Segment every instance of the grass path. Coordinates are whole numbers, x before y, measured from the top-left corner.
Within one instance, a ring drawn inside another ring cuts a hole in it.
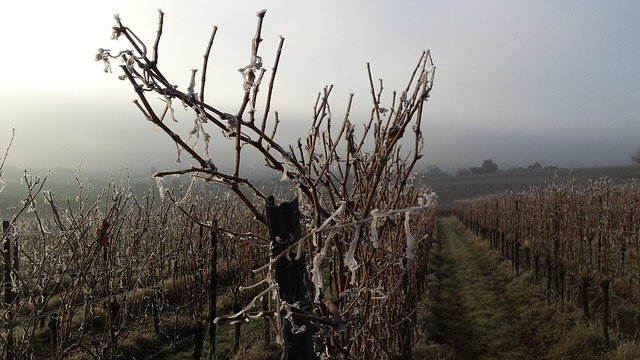
[[[441,257],[431,297],[433,301],[431,312],[434,316],[431,333],[432,341],[452,347],[455,351],[457,359],[530,359],[535,358],[526,332],[521,331],[528,328],[515,305],[510,302],[505,295],[506,278],[496,274],[498,264],[485,249],[481,248],[473,242],[454,218],[440,219],[439,234],[441,245]]]

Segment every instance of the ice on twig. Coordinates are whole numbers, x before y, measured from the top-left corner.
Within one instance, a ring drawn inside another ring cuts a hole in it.
[[[204,128],[203,124],[207,122],[206,116],[204,112],[201,108],[196,105],[192,108],[196,113],[196,117],[194,120],[194,127],[190,130],[188,140],[187,138],[187,143],[191,148],[195,149],[198,143],[198,141],[201,137],[204,142],[204,150],[207,160],[210,160],[209,148],[211,136]]]
[[[180,200],[176,202],[176,205],[180,206],[181,205],[189,198],[191,194],[195,184],[198,180],[198,178],[194,176],[192,176],[188,187],[185,193]]]
[[[155,178],[157,187],[158,187],[159,193],[160,198],[164,200],[165,195],[165,191],[162,180],[163,180],[163,177],[159,176],[158,176]]]
[[[300,305],[299,302],[297,302],[293,304],[289,304],[285,301],[283,301],[282,306],[282,307],[286,312],[286,316],[285,314],[284,319],[288,320],[290,322],[291,326],[291,332],[294,334],[302,333],[306,331],[306,327],[305,325],[299,326],[297,325],[291,316],[294,312],[290,308],[295,308],[300,309]]]
[[[256,287],[264,283],[264,282],[268,282],[269,279],[267,278],[264,279],[254,284],[247,286],[240,286],[239,289],[241,291],[248,290]]]
[[[322,288],[323,282],[323,277],[321,271],[322,262],[324,257],[321,253],[318,253],[314,256],[313,261],[312,276],[311,280],[314,284],[315,288],[315,293],[314,302],[319,301],[320,293]]]
[[[438,196],[435,192],[431,192],[426,194],[425,193],[422,197],[418,197],[418,203],[420,206],[427,207],[434,205],[437,203]]]
[[[198,69],[192,69],[191,72],[192,72],[191,75],[190,84],[187,90],[187,96],[191,97],[192,98],[196,97],[197,95],[195,92],[196,81],[195,79]]]
[[[209,133],[203,132],[204,136],[203,135],[204,144],[205,142],[204,149],[206,158],[209,159],[211,158],[210,153],[210,141],[211,137]]]
[[[382,285],[378,286],[379,287],[369,289],[369,292],[370,290],[372,296],[371,299],[374,300],[386,300],[388,297],[388,295],[384,293],[384,289]]]
[[[346,206],[346,202],[344,201],[340,201],[340,206],[336,209],[334,213],[327,218],[321,225],[318,229],[318,231],[319,231],[329,226],[330,222],[340,216],[345,212]]]
[[[312,281],[315,287],[315,293],[314,302],[318,302],[323,284],[323,278],[321,270],[323,260],[326,256],[330,242],[331,235],[325,238],[325,243],[321,251],[315,255],[313,260],[312,277]]]
[[[407,94],[406,90],[404,91],[403,91],[400,98],[400,102],[402,105],[403,106],[408,107],[409,105],[409,99],[407,98]]]
[[[283,162],[283,165],[282,176],[280,180],[281,181],[286,181],[288,178],[287,174],[288,170],[288,163],[289,163],[287,159],[286,158]]]
[[[224,114],[221,114],[221,119],[227,121],[228,128],[227,131],[229,131],[237,129],[238,125],[238,120],[234,115],[226,113],[222,113]]]
[[[242,320],[244,316],[250,317],[246,313],[255,307],[258,300],[264,298],[262,297],[266,295],[273,290],[277,289],[277,284],[272,284],[267,288],[265,289],[253,298],[243,309],[238,312],[228,316],[225,316],[226,319],[237,322]],[[218,317],[214,319],[214,323],[218,323],[222,317]]]
[[[379,241],[377,228],[379,219],[379,210],[374,208],[371,212],[372,219],[370,229],[370,234],[374,248],[378,248],[379,246]]]
[[[179,163],[181,162],[181,148],[179,144],[177,143],[175,143],[176,147],[176,162]]]
[[[109,61],[109,51],[111,50],[107,49],[99,48],[95,58],[96,61],[103,61],[105,67],[104,68],[104,72],[106,73],[110,73],[112,72],[111,67],[111,65]]]
[[[348,249],[344,256],[344,263],[348,268],[351,274],[350,285],[354,285],[356,281],[356,272],[359,267],[360,266],[355,258],[355,251],[358,243],[357,230],[354,235],[354,238],[350,241]]]
[[[414,257],[413,250],[415,243],[415,239],[411,233],[410,228],[410,211],[406,211],[405,214],[404,225],[406,241],[406,245],[405,258],[408,260],[413,260]]]
[[[250,63],[244,67],[237,70],[242,74],[244,82],[243,83],[243,88],[245,92],[249,92],[254,85],[255,77],[255,71],[262,69],[262,58],[256,54],[252,54]]]
[[[168,95],[164,95],[163,98],[158,99],[166,103],[164,113],[161,119],[160,118],[161,123],[163,121],[167,111],[169,112],[171,117],[174,122],[178,122],[178,121],[175,116],[175,111],[172,105],[172,100]]]

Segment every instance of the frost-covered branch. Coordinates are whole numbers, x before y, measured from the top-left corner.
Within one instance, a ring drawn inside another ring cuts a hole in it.
[[[367,65],[371,96],[371,116],[363,121],[352,116],[353,93],[349,95],[344,115],[336,126],[332,104],[333,85],[327,85],[317,95],[308,134],[290,146],[277,139],[282,113],[271,108],[276,77],[285,39],[281,36],[272,68],[265,66],[260,46],[266,10],[258,11],[255,33],[250,46],[248,64],[238,64],[238,86],[226,90],[239,92],[240,106],[235,112],[204,100],[206,77],[210,54],[217,30],[214,26],[205,51],[202,68],[186,71],[180,82],[166,79],[158,64],[158,53],[165,15],[160,11],[157,34],[149,56],[145,43],[117,17],[112,38],[126,39],[129,48],[121,51],[99,50],[95,60],[103,62],[105,71],[111,71],[110,60],[121,59],[122,79],[128,79],[138,98],[134,103],[146,119],[163,131],[176,146],[176,161],[185,164],[187,154],[195,164],[175,170],[162,171],[155,174],[161,196],[165,195],[163,176],[186,175],[196,179],[225,185],[259,223],[267,224],[262,209],[267,193],[242,174],[246,147],[252,148],[291,190],[282,196],[298,195],[304,231],[300,239],[287,243],[287,249],[258,266],[254,272],[267,271],[264,279],[246,290],[261,290],[242,311],[218,318],[233,321],[245,320],[268,312],[252,313],[260,298],[280,291],[270,279],[276,263],[285,259],[306,259],[313,287],[312,294],[314,315],[325,312],[323,316],[302,314],[295,309],[295,304],[280,304],[270,310],[279,323],[303,315],[322,330],[330,355],[349,353],[339,346],[356,338],[365,340],[350,355],[365,353],[364,347],[371,339],[392,349],[398,342],[388,329],[381,328],[374,323],[404,323],[413,310],[420,266],[425,258],[423,242],[433,232],[436,196],[420,183],[413,171],[423,152],[422,116],[434,82],[435,68],[429,50],[422,53],[405,88],[386,99],[382,79],[374,84],[371,66]],[[177,208],[199,226],[213,229],[213,223],[192,214],[187,205],[193,181],[182,198],[176,199],[170,192],[168,197]],[[193,126],[187,135],[178,134],[176,121],[183,121],[175,114],[175,105],[180,103],[193,121]],[[210,144],[225,140],[233,149],[233,164],[222,163],[223,155],[210,151]],[[360,319],[363,313],[371,317],[352,322],[346,331],[335,331],[328,317]],[[405,136],[411,130],[413,137],[407,154],[402,147]],[[265,76],[269,77],[267,92],[263,98],[260,91]],[[384,313],[377,304],[382,301],[393,306]],[[375,329],[375,335],[357,330],[355,324],[365,328]],[[296,323],[291,326],[295,332],[309,329]],[[235,230],[218,228],[229,236]],[[184,91],[179,90],[176,83],[185,84]],[[327,304],[332,304],[330,314],[326,314]]]

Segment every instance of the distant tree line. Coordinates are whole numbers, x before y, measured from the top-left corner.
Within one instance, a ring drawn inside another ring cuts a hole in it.
[[[426,169],[425,174],[430,177],[440,177],[449,176],[451,175],[447,173],[442,171],[438,166],[434,165],[428,165]]]
[[[486,174],[497,173],[499,169],[498,165],[494,163],[492,159],[485,159],[480,167],[475,166],[467,168],[461,168],[456,171],[456,176],[464,176],[480,174]],[[536,162],[526,167],[526,168],[522,166],[512,167],[506,170],[506,172],[513,173],[531,171],[554,170],[558,167],[549,165],[544,167],[538,162]],[[450,176],[450,174],[443,172],[437,165],[429,165],[426,169],[425,174],[430,177],[439,177]],[[640,165],[640,148],[638,148],[634,154],[629,157],[635,165]]]
[[[474,166],[467,168],[461,168],[456,171],[456,176],[463,176],[481,174],[490,174],[499,172],[499,166],[491,159],[487,159],[483,161],[482,166]],[[537,171],[557,169],[557,166],[542,166],[539,162],[535,162],[535,163],[526,167],[527,168],[520,166],[516,167],[512,167],[506,170],[506,172],[516,172]],[[426,174],[430,176],[434,176],[428,173]]]
[[[494,163],[492,159],[485,159],[480,167],[473,166],[473,167],[457,169],[456,176],[463,176],[479,174],[485,174],[496,173],[499,169],[498,164]]]
[[[505,171],[510,172],[516,172],[535,171],[549,170],[558,169],[556,168],[558,167],[549,165],[550,166],[544,166],[544,167],[538,162],[537,162],[533,164],[526,167],[526,168],[521,166],[515,167],[510,168]]]
[[[631,156],[631,159],[635,164],[640,165],[640,149],[639,147],[636,151],[636,153]]]

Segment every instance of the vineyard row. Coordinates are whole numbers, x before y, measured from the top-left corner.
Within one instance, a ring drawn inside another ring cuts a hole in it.
[[[453,211],[470,229],[490,243],[491,248],[498,251],[510,261],[515,271],[531,270],[536,281],[543,282],[547,300],[571,301],[579,306],[586,318],[599,318],[603,325],[605,339],[610,342],[611,309],[615,306],[638,306],[640,301],[640,187],[634,182],[615,186],[605,178],[579,187],[572,182],[533,188],[527,191],[514,193],[510,192],[454,202]]]

